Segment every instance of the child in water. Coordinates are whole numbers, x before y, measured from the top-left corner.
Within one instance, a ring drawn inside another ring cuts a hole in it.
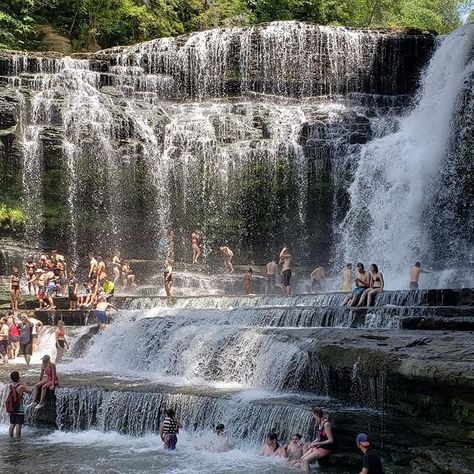
[[[302,436],[299,434],[294,434],[291,439],[290,443],[286,444],[283,448],[285,456],[290,463],[300,460],[304,453],[304,444],[302,440]]]
[[[261,449],[259,453],[260,456],[268,457],[275,456],[281,456],[283,455],[282,451],[278,442],[278,435],[275,433],[268,433],[265,444]]]
[[[164,444],[164,450],[175,450],[178,438],[179,430],[182,426],[180,422],[175,417],[175,413],[173,409],[166,409],[166,415],[160,427],[160,437]]]

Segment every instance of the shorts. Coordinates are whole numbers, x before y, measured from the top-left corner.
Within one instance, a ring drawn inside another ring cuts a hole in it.
[[[410,290],[418,290],[419,288],[418,282],[410,282]]]
[[[17,425],[22,425],[24,422],[25,415],[24,414],[12,413],[10,415],[10,424]]]
[[[105,311],[95,310],[94,311],[94,315],[98,318],[101,323],[106,324],[107,322],[107,315]]]
[[[351,292],[352,290],[352,284],[349,282],[344,282],[342,286],[342,291],[347,292]]]
[[[165,434],[165,449],[171,450],[175,450],[176,449],[177,439],[177,435],[175,434]]]
[[[285,287],[289,287],[292,274],[291,270],[286,270],[282,272],[282,285]]]
[[[97,278],[97,273],[95,272],[93,272],[90,277],[90,281],[95,281]]]
[[[24,343],[20,342],[20,349],[22,354],[25,355],[32,355],[32,345],[31,341],[27,343]]]
[[[7,354],[8,348],[8,340],[4,339],[2,340],[0,340],[0,354],[3,355]]]
[[[72,301],[77,301],[77,295],[75,295],[73,291],[69,291],[68,294],[69,300]]]
[[[58,340],[56,344],[56,348],[57,348],[61,347],[59,348],[65,349],[65,341],[63,340]]]
[[[273,287],[275,286],[276,278],[275,274],[268,274],[270,275],[266,275],[266,283],[267,287]]]
[[[312,290],[321,289],[321,281],[319,280],[312,280]]]
[[[38,289],[37,295],[39,299],[43,299],[45,295],[46,291],[46,286],[40,286]]]
[[[50,295],[54,294],[56,290],[56,285],[54,284],[48,284],[46,290],[46,292]]]
[[[333,452],[322,447],[318,447],[316,448],[312,448],[311,452],[317,452],[319,453],[321,458],[329,455]]]
[[[361,296],[363,293],[367,288],[363,287],[355,287],[351,292],[352,295],[357,296]]]
[[[9,343],[16,343],[20,342],[20,336],[9,336]]]

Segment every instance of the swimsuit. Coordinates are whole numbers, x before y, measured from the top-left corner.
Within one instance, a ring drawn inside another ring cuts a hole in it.
[[[282,282],[283,286],[287,287],[290,286],[290,282],[292,274],[291,270],[289,269],[282,272]]]
[[[107,315],[105,311],[99,310],[94,310],[94,315],[98,318],[101,323],[106,324],[107,322]]]
[[[414,281],[410,282],[410,290],[417,290],[419,289],[418,282],[412,282]]]
[[[165,449],[172,450],[176,449],[177,439],[177,434],[179,430],[177,427],[177,423],[175,419],[170,417],[165,417],[163,423],[162,429],[165,441]]]

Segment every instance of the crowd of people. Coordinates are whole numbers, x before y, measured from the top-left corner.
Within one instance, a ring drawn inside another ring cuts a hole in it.
[[[284,457],[292,467],[298,468],[304,472],[310,472],[310,464],[330,455],[334,452],[335,442],[332,424],[321,408],[315,406],[312,410],[312,416],[316,425],[316,435],[314,441],[305,441],[300,433],[294,434],[288,442],[280,444],[277,433],[268,433],[264,444],[259,452],[260,457]],[[355,440],[358,447],[363,453],[363,466],[361,474],[383,474],[383,468],[380,456],[373,448],[366,433],[359,433]],[[179,431],[183,424],[176,417],[175,411],[171,408],[166,410],[165,415],[159,430],[161,439],[165,450],[175,450],[177,446]],[[225,426],[220,423],[215,426],[216,439],[213,443],[213,451],[225,451],[231,449],[232,444],[225,431]]]
[[[88,308],[94,308],[102,301],[109,301],[118,285],[124,290],[137,287],[136,277],[128,261],[122,261],[119,251],[115,252],[111,261],[112,272],[109,277],[109,271],[106,263],[100,254],[96,257],[92,252],[88,254],[87,276],[80,283],[75,271],[69,268],[63,255],[58,254],[57,250],[53,250],[50,256],[43,254],[37,259],[33,256],[29,256],[24,266],[24,270],[21,275],[17,267],[13,267],[9,280],[9,287],[11,298],[11,309],[17,312],[22,288],[22,279],[25,283],[24,287],[30,295],[36,295],[38,302],[38,309],[56,310],[53,297],[69,297],[69,309]]]

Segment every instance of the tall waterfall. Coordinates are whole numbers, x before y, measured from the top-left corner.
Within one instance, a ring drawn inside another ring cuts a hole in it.
[[[177,38],[158,39],[150,42],[66,58],[56,54],[34,55],[7,52],[0,55],[0,104],[13,127],[2,139],[4,149],[20,163],[11,173],[21,172],[21,184],[16,178],[8,182],[12,195],[23,195],[27,239],[37,245],[64,239],[75,261],[91,246],[101,251],[117,246],[133,256],[150,257],[149,248],[156,248],[168,222],[176,229],[178,255],[189,251],[189,233],[193,227],[199,227],[207,254],[227,240],[242,258],[265,262],[280,245],[291,242],[301,263],[307,258],[324,264],[334,259],[334,231],[347,210],[347,191],[361,146],[370,140],[392,132],[418,84],[418,73],[433,52],[434,36],[414,32],[398,33],[323,27],[295,22],[281,22],[252,28],[217,29]]]
[[[457,194],[456,187],[472,186],[472,176],[458,176],[458,181],[444,183],[441,179],[443,169],[447,168],[446,175],[455,170],[458,151],[451,145],[452,137],[464,128],[472,130],[468,121],[459,124],[455,115],[462,106],[472,100],[474,77],[474,24],[470,23],[447,37],[433,56],[425,74],[417,103],[413,111],[400,121],[399,130],[370,142],[362,148],[350,192],[350,209],[342,223],[342,252],[345,260],[350,261],[356,258],[378,262],[382,266],[393,271],[403,271],[420,258],[437,266],[450,265],[462,266],[473,262],[472,243],[474,224],[474,213],[465,208],[461,232],[449,226],[455,222],[456,202],[449,207],[436,202],[444,193],[454,198]],[[441,247],[447,247],[444,252],[436,251]],[[469,165],[472,169],[472,147]]]

